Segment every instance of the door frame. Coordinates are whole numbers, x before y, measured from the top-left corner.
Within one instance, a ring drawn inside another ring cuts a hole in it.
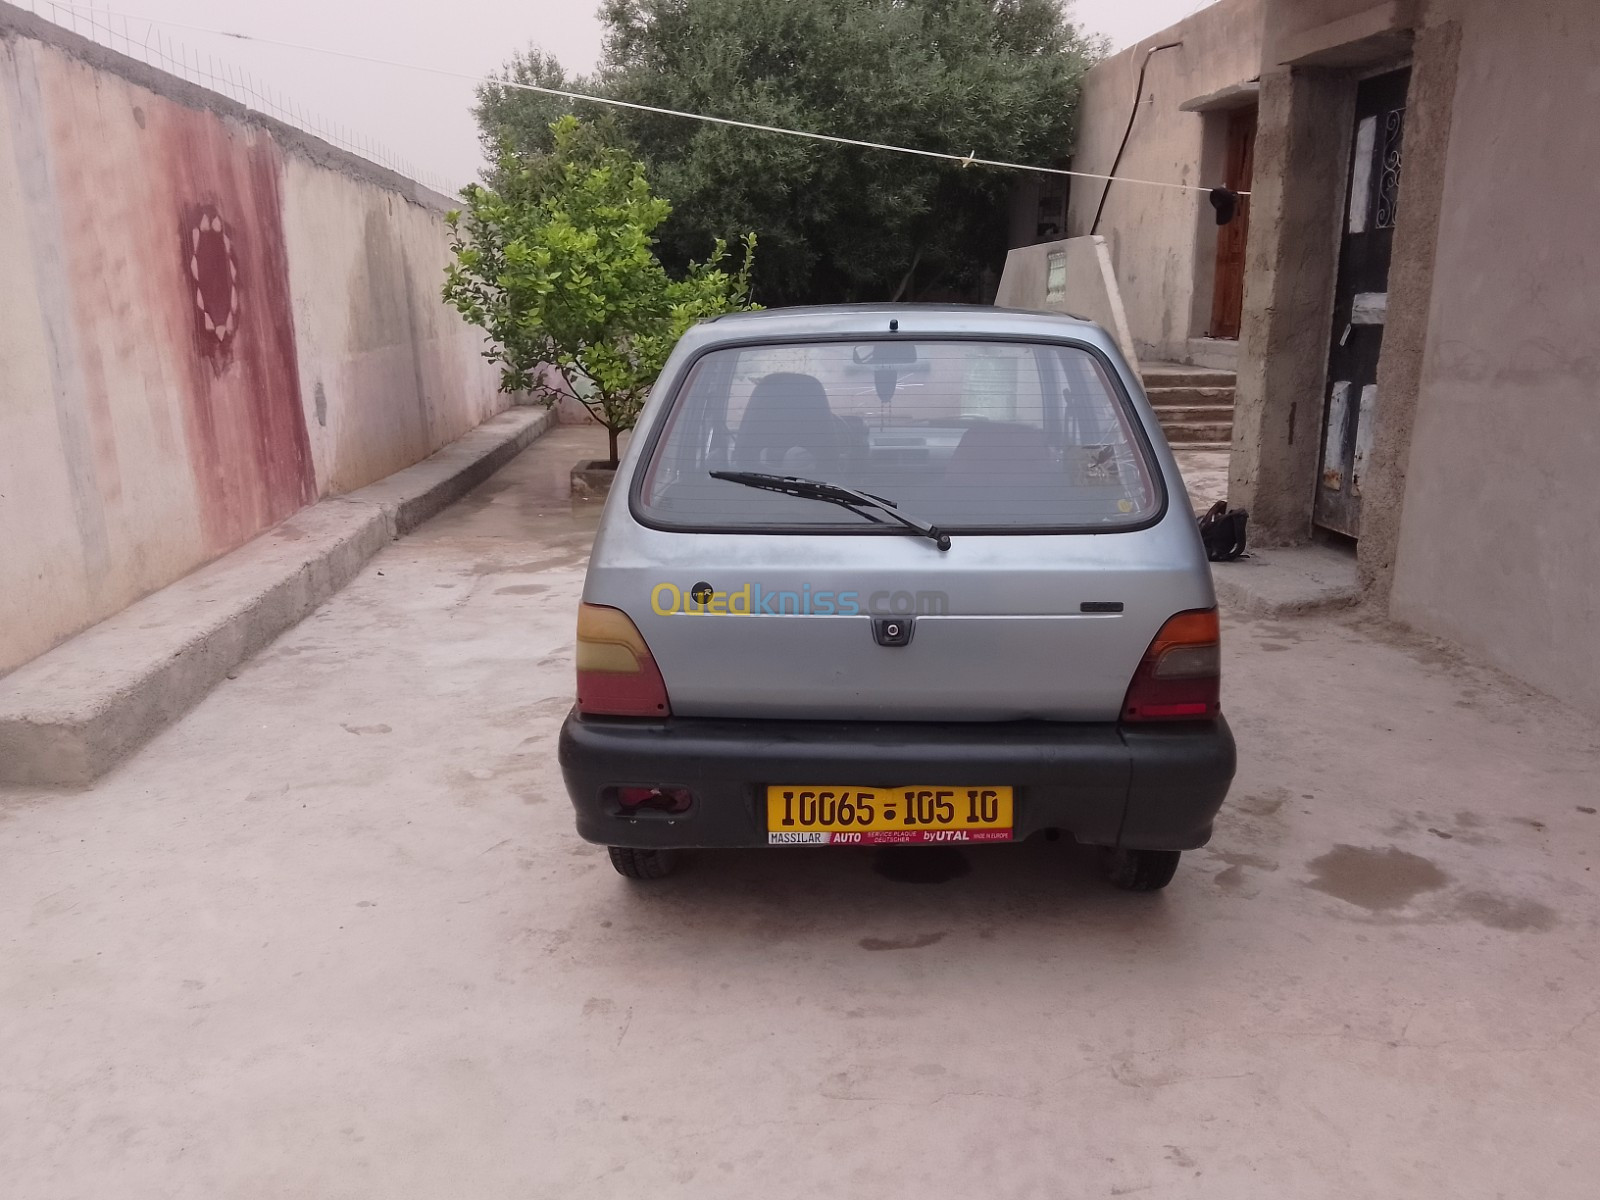
[[[1357,133],[1361,123],[1358,98],[1365,83],[1406,72],[1408,76],[1402,113],[1408,108],[1415,67],[1409,54],[1399,60],[1348,72],[1348,112],[1351,117],[1338,140],[1344,163],[1337,216],[1331,248],[1332,262],[1328,308],[1330,318],[1320,374],[1322,382],[1316,425],[1315,467],[1309,480],[1310,493],[1306,516],[1308,530],[1314,539],[1356,546],[1359,540],[1359,512],[1354,522],[1357,532],[1351,533],[1319,519],[1319,506],[1323,496],[1328,423],[1337,404],[1333,393],[1336,385],[1334,361],[1346,319],[1339,304],[1344,281],[1346,248],[1353,189],[1357,173]],[[1347,411],[1353,407],[1357,454],[1360,449],[1360,412],[1363,389],[1357,388],[1345,398]],[[1377,406],[1382,402],[1375,385],[1383,364],[1383,345],[1381,341],[1371,380],[1373,410],[1371,420],[1376,421]],[[1393,271],[1392,246],[1385,267],[1385,295]],[[1342,483],[1353,490],[1356,484],[1353,467]],[[1398,227],[1398,215],[1389,229]]]

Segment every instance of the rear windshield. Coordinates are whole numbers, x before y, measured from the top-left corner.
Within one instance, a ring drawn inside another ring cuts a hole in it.
[[[668,527],[885,530],[848,509],[823,501],[767,492],[712,477],[712,471],[736,471],[824,481],[892,500],[904,514],[951,531],[1115,530],[1144,524],[1158,513],[1163,498],[1144,440],[1135,433],[1133,416],[1094,354],[1069,345],[945,340],[879,340],[736,347],[703,354],[678,390],[645,474],[640,499],[642,518]]]

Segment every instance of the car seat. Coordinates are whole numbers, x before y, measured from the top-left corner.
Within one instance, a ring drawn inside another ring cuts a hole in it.
[[[1058,481],[1060,472],[1056,470],[1042,430],[1030,426],[1006,423],[982,422],[971,426],[961,438],[945,469],[946,483],[961,487],[979,487],[1018,486],[1027,488]]]
[[[781,371],[764,377],[756,383],[737,431],[732,457],[736,469],[778,474],[829,478],[849,457],[849,428],[831,412],[825,388],[814,376]]]

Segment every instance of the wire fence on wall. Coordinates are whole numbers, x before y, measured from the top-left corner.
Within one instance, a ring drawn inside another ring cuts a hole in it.
[[[460,186],[439,173],[425,169],[380,142],[304,106],[263,78],[211,53],[193,48],[165,33],[155,22],[98,10],[93,5],[59,4],[49,0],[10,0],[15,4],[41,18],[101,45],[230,98],[252,110],[278,120],[449,196]]]

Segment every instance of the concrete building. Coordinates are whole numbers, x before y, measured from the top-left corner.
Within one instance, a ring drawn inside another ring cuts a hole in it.
[[[1600,453],[1600,295],[1593,257],[1600,240],[1600,4],[1583,0],[1224,0],[1094,68],[1085,87],[1077,168],[1107,172],[1137,106],[1118,174],[1250,190],[1243,219],[1218,231],[1204,195],[1114,183],[1106,196],[1092,183],[1074,187],[1067,233],[1104,237],[1133,341],[1142,357],[1237,367],[1229,498],[1251,510],[1254,534],[1266,546],[1321,541],[1345,550],[1366,597],[1403,623],[1453,640],[1524,680],[1591,712],[1600,712],[1600,558],[1589,552],[1600,515],[1593,465]]]
[[[1261,0],[1223,1],[1097,65],[1085,77],[1074,169],[1129,178],[1207,186],[1231,177],[1247,191],[1262,48]],[[1104,236],[1139,358],[1233,369],[1236,358],[1244,274],[1243,241],[1249,222],[1248,204],[1233,224],[1220,230],[1208,205],[1193,191],[1079,180],[1072,187],[1066,237]]]

